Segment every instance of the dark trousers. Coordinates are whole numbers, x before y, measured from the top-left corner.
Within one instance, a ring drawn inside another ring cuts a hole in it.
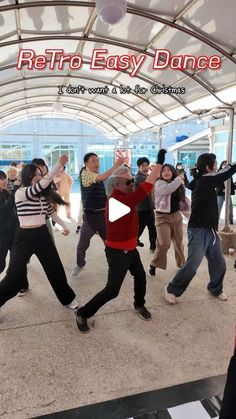
[[[84,213],[83,218],[83,223],[80,232],[80,236],[79,241],[77,247],[77,266],[81,267],[85,266],[86,262],[85,260],[86,252],[89,247],[91,239],[94,235],[98,232],[103,241],[105,241],[106,235],[105,213],[105,209],[104,211],[100,211],[92,213]]]
[[[219,417],[219,419],[235,419],[236,413],[236,348],[233,356],[230,361],[229,367],[228,368],[226,385],[225,386],[221,409]]]
[[[150,249],[155,249],[156,247],[156,239],[157,237],[155,223],[154,211],[152,210],[148,210],[150,211],[140,211],[138,212],[139,224],[139,230],[138,237],[139,239],[143,232],[146,227],[148,228],[150,247]]]
[[[3,272],[6,266],[6,259],[8,251],[11,251],[13,246],[14,240],[16,233],[15,231],[9,231],[7,232],[1,232],[0,235],[0,273]],[[23,275],[22,278],[22,288],[27,289],[29,286],[27,276],[27,269],[26,267]]]
[[[24,288],[24,274],[28,260],[34,254],[37,256],[56,295],[61,304],[66,305],[72,302],[75,297],[75,294],[68,284],[62,263],[47,227],[45,225],[41,227],[29,229],[19,229],[16,234],[13,247],[10,256],[10,263],[5,278],[0,283],[0,306],[13,297],[18,293],[20,289]]]
[[[0,235],[0,273],[4,271],[6,264],[6,259],[8,251],[10,251],[10,250],[12,246],[15,234],[15,231],[9,231],[7,232],[1,232]]]
[[[141,307],[145,304],[146,284],[146,275],[138,252],[136,249],[132,251],[127,251],[106,247],[105,251],[109,268],[108,271],[108,279],[105,288],[94,296],[86,305],[79,309],[79,312],[83,317],[88,318],[94,315],[104,304],[118,296],[121,287],[128,269],[134,278],[134,307]]]

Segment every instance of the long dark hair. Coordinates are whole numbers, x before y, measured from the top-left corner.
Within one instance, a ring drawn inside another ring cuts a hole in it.
[[[172,174],[172,178],[171,181],[173,181],[178,175],[178,174],[175,168],[170,164],[164,164],[162,167],[160,177],[163,181],[164,180],[162,176],[162,172],[165,167],[167,167],[171,170]],[[178,196],[179,200],[180,201],[184,200],[185,196],[185,189],[182,183],[181,184],[177,189],[176,191]]]
[[[21,174],[22,186],[27,187],[32,186],[31,184],[32,180],[35,175],[37,170],[38,170],[42,173],[41,169],[36,165],[31,163],[24,166],[21,172]],[[43,196],[52,204],[64,205],[68,206],[70,204],[66,202],[65,202],[61,196],[52,189],[52,181],[47,187],[38,194],[39,196]]]
[[[223,165],[226,163],[227,165],[227,160],[223,160],[220,165],[218,171],[219,171],[223,169]]]
[[[192,175],[194,179],[197,179],[208,172],[207,171],[206,166],[209,166],[211,170],[212,170],[215,164],[216,156],[215,154],[211,153],[203,153],[198,157],[196,167],[191,169],[191,177]]]

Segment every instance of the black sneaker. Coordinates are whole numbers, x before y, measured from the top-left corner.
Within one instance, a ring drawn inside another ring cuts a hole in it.
[[[77,326],[81,333],[87,333],[91,331],[91,330],[87,322],[87,318],[82,317],[78,312],[78,310],[75,314],[76,316],[76,320]]]
[[[138,242],[137,246],[142,247],[144,247],[144,243],[143,243],[139,241]]]
[[[236,269],[236,261],[235,259],[234,265],[234,269]]]
[[[151,276],[155,276],[156,267],[153,267],[151,264],[149,268],[149,273]]]
[[[29,289],[27,288],[23,289],[21,289],[18,293],[18,297],[20,297],[24,296],[28,293]]]
[[[145,306],[141,306],[143,307],[136,307],[136,310],[138,314],[142,319],[147,321],[151,320],[151,313],[147,310]]]

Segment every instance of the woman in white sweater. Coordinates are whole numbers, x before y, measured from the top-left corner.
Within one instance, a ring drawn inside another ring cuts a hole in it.
[[[64,305],[74,309],[78,307],[74,292],[68,284],[63,266],[51,236],[46,226],[46,215],[50,216],[52,219],[63,227],[63,234],[68,236],[69,232],[67,227],[54,210],[51,204],[55,203],[62,204],[66,204],[59,195],[53,192],[50,185],[54,176],[62,171],[64,164],[68,161],[68,157],[64,155],[60,157],[58,164],[45,176],[42,178],[42,172],[35,164],[27,164],[22,170],[21,175],[22,183],[15,195],[15,200],[20,226],[16,234],[11,253],[9,266],[5,277],[0,283],[0,306],[13,297],[23,288],[22,284],[26,265],[33,253],[37,256],[56,295],[59,301]]]
[[[176,263],[179,268],[185,263],[183,240],[182,217],[180,210],[180,201],[184,201],[185,197],[184,187],[183,186],[181,177],[177,175],[175,168],[169,164],[165,164],[162,168],[161,174],[155,185],[154,195],[155,197],[155,221],[157,232],[157,245],[153,259],[150,264],[149,273],[154,276],[156,268],[166,269],[167,265],[167,253],[172,241],[174,247]]]

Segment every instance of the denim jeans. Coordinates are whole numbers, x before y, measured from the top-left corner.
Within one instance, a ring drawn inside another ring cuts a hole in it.
[[[222,253],[221,242],[219,236],[213,229],[207,228],[188,228],[188,258],[186,262],[179,270],[171,282],[168,284],[167,291],[178,297],[182,295],[196,274],[197,270],[201,263],[204,256],[206,257],[208,262],[209,280],[207,287],[208,291],[215,296],[221,294],[223,287],[223,280],[226,269],[226,264]]]
[[[134,278],[134,308],[141,307],[145,304],[146,284],[146,275],[138,252],[136,249],[132,251],[127,251],[106,247],[105,251],[109,267],[107,282],[105,288],[98,293],[84,306],[78,310],[79,314],[86,318],[92,317],[105,303],[117,297],[128,269]]]

